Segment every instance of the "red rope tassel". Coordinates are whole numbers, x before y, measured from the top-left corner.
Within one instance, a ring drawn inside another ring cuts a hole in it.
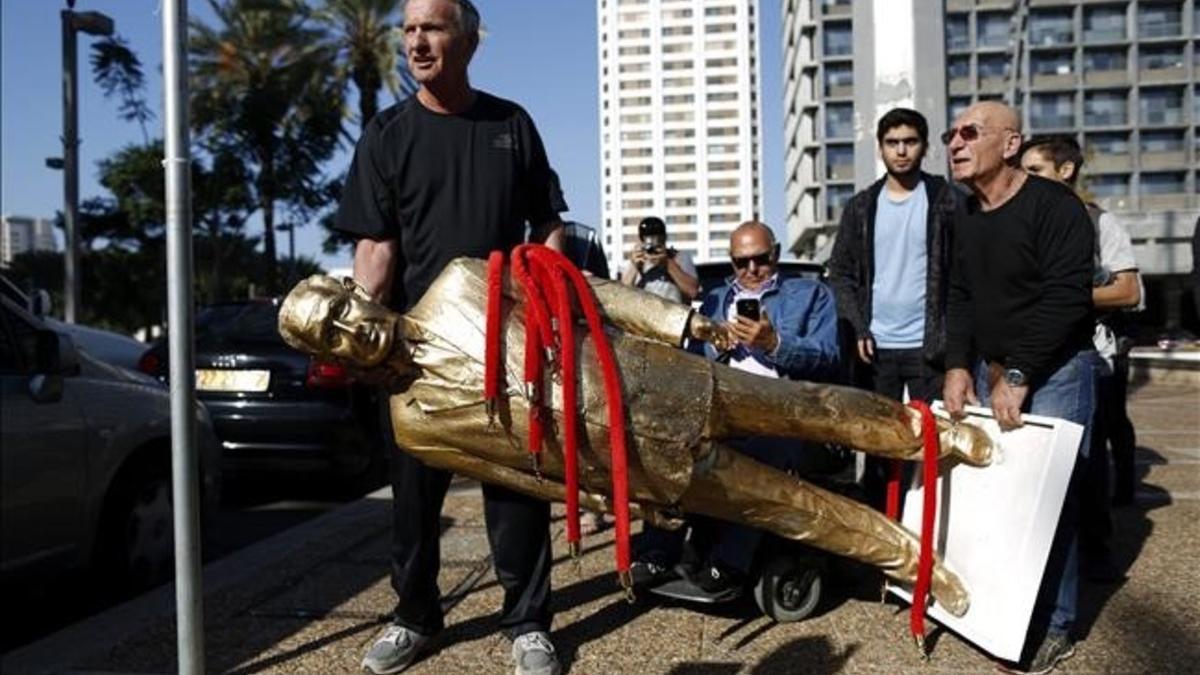
[[[935,419],[928,405],[922,401],[910,401],[908,405],[920,412],[922,419],[922,436],[924,448],[923,467],[923,500],[919,558],[917,578],[913,593],[913,601],[910,617],[910,629],[923,653],[925,631],[924,622],[926,603],[932,574],[934,529],[937,506],[937,495],[939,440]]]
[[[522,251],[523,247],[518,247],[512,255],[512,270],[525,295],[525,330],[524,379],[529,400],[528,435],[528,447],[535,470],[539,470],[538,459],[543,446],[544,431],[541,408],[543,403],[541,382],[542,370],[542,347],[551,341],[550,327],[543,298],[530,273]]]

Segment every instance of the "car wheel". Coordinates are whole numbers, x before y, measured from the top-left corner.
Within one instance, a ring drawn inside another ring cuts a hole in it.
[[[173,520],[170,478],[164,468],[141,467],[126,475],[116,486],[110,502],[105,525],[100,535],[103,554],[102,573],[123,590],[142,590],[159,584],[169,579],[173,570]]]

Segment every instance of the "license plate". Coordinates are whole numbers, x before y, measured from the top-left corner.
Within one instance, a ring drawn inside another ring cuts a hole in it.
[[[196,369],[196,387],[198,391],[223,392],[266,392],[270,382],[270,370],[200,369]]]

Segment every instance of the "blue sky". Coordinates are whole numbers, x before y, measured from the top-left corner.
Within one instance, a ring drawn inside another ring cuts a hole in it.
[[[595,0],[477,0],[488,33],[471,67],[472,85],[521,103],[532,115],[543,136],[552,163],[559,172],[571,210],[565,217],[595,226],[600,222],[596,12]],[[66,5],[49,0],[9,0],[0,4],[0,114],[0,212],[49,217],[62,207],[62,173],[44,167],[44,157],[61,156],[61,58],[59,10]],[[775,0],[764,0],[759,6],[763,118],[765,220],[782,234],[784,228],[780,8]],[[96,162],[129,143],[142,142],[139,126],[117,119],[117,100],[106,100],[91,80],[87,59],[90,36],[80,35],[80,199],[103,194],[96,180]],[[114,18],[118,31],[140,56],[147,75],[147,99],[158,116],[149,129],[151,136],[161,136],[161,18],[158,12],[159,0],[78,0],[76,10],[99,10]],[[328,267],[348,265],[348,254],[325,256],[320,252],[321,230],[316,224],[297,229],[297,254],[312,255]],[[349,162],[352,148],[346,146],[328,166],[330,174],[342,173]],[[206,1],[190,0],[190,10],[203,19],[210,16]],[[280,251],[286,252],[285,236]]]

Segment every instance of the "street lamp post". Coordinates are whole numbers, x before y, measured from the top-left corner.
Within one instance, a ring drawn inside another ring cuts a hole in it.
[[[108,36],[113,34],[114,24],[111,18],[99,12],[73,12],[74,0],[67,0],[68,8],[61,11],[62,39],[63,98],[63,127],[64,211],[65,239],[64,320],[73,324],[77,318],[80,286],[78,240],[78,132],[77,33],[81,31],[93,35]]]

